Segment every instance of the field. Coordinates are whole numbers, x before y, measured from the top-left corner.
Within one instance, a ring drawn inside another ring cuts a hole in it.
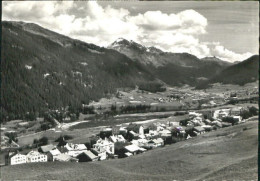
[[[1,168],[2,180],[66,180],[258,180],[257,171],[258,125],[258,121],[255,120],[231,127],[221,129],[201,135],[195,138],[160,148],[135,156],[123,159],[109,160],[100,162],[78,163],[46,163],[28,164],[13,166],[6,166]]]

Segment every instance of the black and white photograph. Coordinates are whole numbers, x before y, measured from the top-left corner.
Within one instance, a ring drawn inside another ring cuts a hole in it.
[[[0,180],[7,181],[19,180],[24,181],[52,180],[59,181],[84,181],[146,181],[155,180],[180,181],[184,180],[209,181],[235,180],[254,181],[258,180],[259,82],[259,1],[3,1],[1,9],[2,13],[1,30],[1,103],[0,117],[1,135],[0,160]]]

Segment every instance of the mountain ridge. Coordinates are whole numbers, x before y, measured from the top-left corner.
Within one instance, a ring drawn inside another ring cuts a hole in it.
[[[90,101],[99,99],[114,94],[118,88],[135,88],[136,86],[151,82],[167,84],[171,86],[181,86],[185,84],[192,86],[196,86],[205,80],[210,80],[216,75],[230,66],[226,64],[222,65],[213,61],[208,61],[202,60],[193,55],[186,53],[182,53],[176,54],[168,52],[164,52],[154,47],[145,47],[134,42],[127,42],[131,48],[123,46],[124,51],[101,47],[68,37],[44,28],[38,25],[31,23],[2,21],[2,46],[1,87],[1,105],[2,103],[1,118],[8,115],[9,119],[22,118],[28,112],[33,112],[40,114],[50,109],[62,109],[67,106],[78,108]],[[250,71],[256,71],[252,67],[248,67]]]

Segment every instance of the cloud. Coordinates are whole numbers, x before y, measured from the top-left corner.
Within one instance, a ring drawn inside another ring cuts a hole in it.
[[[187,52],[195,55],[200,58],[214,55],[228,61],[239,61],[244,59],[251,55],[250,53],[238,54],[226,49],[218,43],[214,42],[200,42],[197,37],[207,33],[208,20],[203,15],[193,10],[187,10],[176,13],[167,14],[160,11],[149,11],[132,16],[129,6],[129,10],[121,8],[114,8],[110,6],[103,7],[94,1],[85,2],[73,1],[43,1],[38,2],[28,1],[17,2],[11,1],[4,1],[2,5],[3,20],[17,20],[37,23],[47,28],[65,35],[102,46],[107,46],[118,38],[121,37],[138,42],[147,46],[154,46],[160,48],[165,51],[178,52]]]
[[[212,54],[216,56],[217,57],[219,57],[226,61],[234,62],[237,61],[242,61],[252,56],[253,54],[249,52],[241,54],[236,53],[227,49],[224,47],[220,45],[215,46],[212,50]]]

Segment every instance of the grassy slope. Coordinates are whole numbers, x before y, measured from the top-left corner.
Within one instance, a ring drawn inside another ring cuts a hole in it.
[[[258,131],[257,126],[258,122],[254,121],[232,127],[221,129],[217,131],[208,133],[192,139],[169,146],[151,151],[144,154],[124,159],[116,160],[110,160],[101,162],[83,163],[57,163],[27,164],[23,165],[2,167],[2,180],[26,179],[35,180],[57,179],[62,180],[171,180],[173,179],[182,180],[186,179],[199,180],[205,179],[210,180],[220,180],[224,179],[228,180],[241,179],[250,180],[252,179],[257,180],[257,146],[258,142],[257,135]]]

